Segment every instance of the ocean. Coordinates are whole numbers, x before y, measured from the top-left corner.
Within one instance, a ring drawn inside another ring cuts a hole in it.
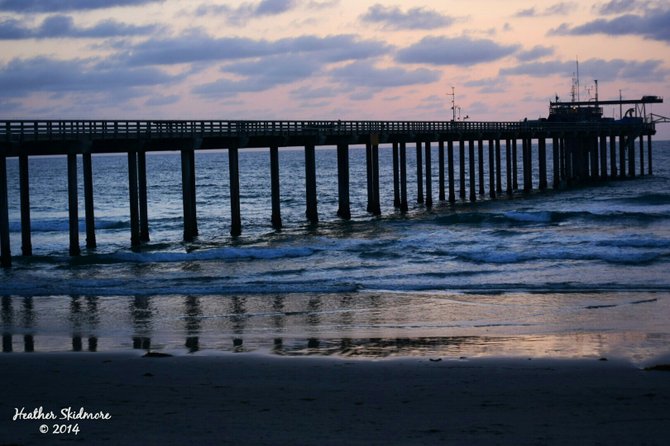
[[[93,156],[97,249],[73,258],[68,256],[67,181],[65,157],[31,157],[30,181],[33,257],[21,257],[18,160],[8,159],[11,242],[15,266],[0,272],[3,350],[7,352],[118,351],[135,350],[198,355],[231,352],[285,355],[326,355],[373,358],[396,356],[465,357],[495,356],[548,357],[625,357],[639,362],[669,352],[670,338],[670,142],[654,141],[654,175],[630,180],[616,180],[559,191],[516,193],[514,199],[479,196],[477,202],[459,201],[453,205],[437,201],[437,148],[433,147],[433,209],[416,203],[415,151],[408,145],[408,215],[402,215],[393,208],[391,149],[380,146],[381,218],[366,213],[365,148],[350,149],[352,221],[337,219],[337,156],[332,146],[316,149],[319,225],[311,226],[305,218],[304,156],[301,148],[279,149],[283,230],[271,229],[269,150],[241,150],[239,155],[243,234],[231,238],[227,151],[196,152],[198,239],[183,243],[180,159],[178,153],[148,153],[147,157],[150,241],[135,252],[130,249],[127,159],[124,155]],[[84,246],[83,186],[80,174],[80,231]],[[550,185],[552,160],[548,160]]]

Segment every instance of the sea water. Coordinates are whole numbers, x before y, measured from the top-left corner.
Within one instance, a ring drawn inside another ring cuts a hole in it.
[[[183,242],[180,159],[178,153],[148,153],[147,158],[150,241],[134,252],[130,248],[127,158],[123,155],[93,155],[93,165],[97,250],[83,250],[81,257],[68,257],[67,169],[65,157],[31,157],[29,162],[33,257],[20,257],[21,234],[17,159],[8,159],[11,244],[15,266],[1,272],[3,350],[8,351],[128,350],[133,349],[202,354],[232,351],[253,351],[286,354],[495,356],[506,355],[575,357],[617,355],[640,359],[667,352],[670,334],[670,142],[654,142],[653,175],[558,191],[515,193],[514,198],[479,196],[476,202],[458,200],[459,176],[456,168],[456,205],[438,201],[437,147],[433,147],[433,209],[417,203],[415,150],[408,146],[408,215],[394,210],[391,148],[380,146],[381,218],[366,213],[365,148],[350,148],[352,221],[337,219],[337,151],[329,146],[316,151],[319,225],[306,222],[304,153],[301,148],[279,149],[283,230],[271,229],[269,150],[241,150],[239,160],[243,234],[231,238],[227,151],[196,152],[198,238],[192,243]],[[80,176],[80,231],[84,245],[83,188]],[[538,184],[537,159],[534,160],[534,189]],[[552,180],[551,147],[549,143],[549,185]]]

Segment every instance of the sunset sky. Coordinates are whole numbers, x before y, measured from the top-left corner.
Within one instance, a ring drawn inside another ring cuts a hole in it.
[[[574,2],[501,0],[456,1],[446,0],[254,0],[246,2],[183,0],[0,0],[0,118],[211,119],[344,119],[451,120],[451,93],[454,86],[457,114],[472,120],[515,120],[545,116],[555,94],[568,101],[576,62],[579,58],[582,101],[594,97],[593,80],[599,79],[600,99],[617,98],[621,89],[625,99],[657,94],[670,102],[670,3],[666,1],[615,0]],[[652,112],[670,117],[670,103],[653,106]],[[670,138],[670,124],[659,125],[659,137]],[[619,109],[611,107],[604,112],[618,117]]]

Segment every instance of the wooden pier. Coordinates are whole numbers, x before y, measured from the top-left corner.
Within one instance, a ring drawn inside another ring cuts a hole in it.
[[[488,193],[491,199],[505,194],[511,197],[519,188],[519,177],[523,192],[549,188],[548,172],[552,172],[551,187],[555,189],[611,179],[628,178],[652,173],[652,137],[655,133],[654,123],[641,120],[582,122],[519,121],[513,122],[422,121],[108,121],[88,120],[66,121],[0,121],[0,243],[2,266],[11,267],[6,158],[19,157],[22,256],[32,256],[28,157],[39,155],[66,155],[68,170],[70,255],[80,256],[77,157],[82,156],[87,249],[96,248],[92,163],[92,154],[125,153],[128,157],[130,244],[134,250],[149,240],[146,153],[152,151],[180,151],[181,159],[184,241],[191,241],[198,235],[194,152],[202,150],[227,149],[229,161],[231,236],[239,236],[242,230],[238,160],[239,150],[250,148],[269,148],[272,215],[267,217],[274,228],[282,228],[280,202],[278,148],[304,146],[306,219],[316,225],[319,219],[315,151],[316,146],[335,146],[337,151],[339,218],[351,219],[350,199],[349,146],[365,145],[367,174],[367,211],[374,215],[381,215],[379,150],[393,150],[393,203],[400,213],[408,212],[407,144],[416,146],[417,201],[429,209],[433,206],[432,147],[438,146],[438,170],[437,193],[439,201],[456,202],[456,175],[459,180],[459,199],[473,201],[486,194],[485,163],[488,168]],[[548,166],[547,140],[551,141],[553,165]],[[459,166],[454,165],[454,149],[459,150]],[[539,178],[533,178],[533,165],[538,166]],[[505,166],[501,162],[504,142]],[[521,155],[519,176],[518,149]]]

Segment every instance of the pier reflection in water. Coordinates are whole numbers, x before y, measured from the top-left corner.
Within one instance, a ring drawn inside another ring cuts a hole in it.
[[[302,295],[182,296],[145,296],[123,297],[69,296],[31,297],[3,296],[1,309],[3,352],[116,351],[160,351],[175,354],[230,352],[258,352],[282,355],[331,355],[361,357],[424,356],[464,357],[509,355],[516,356],[590,357],[620,355],[641,359],[661,353],[670,339],[667,331],[636,326],[632,321],[646,319],[655,325],[653,314],[667,314],[667,301],[650,293],[573,296],[574,308],[556,305],[559,298],[565,303],[565,296],[513,294],[505,296],[441,295],[416,297],[408,294],[386,295],[371,293],[364,296],[306,294]],[[632,299],[635,304],[619,312],[615,307]],[[532,314],[523,301],[534,299]]]

